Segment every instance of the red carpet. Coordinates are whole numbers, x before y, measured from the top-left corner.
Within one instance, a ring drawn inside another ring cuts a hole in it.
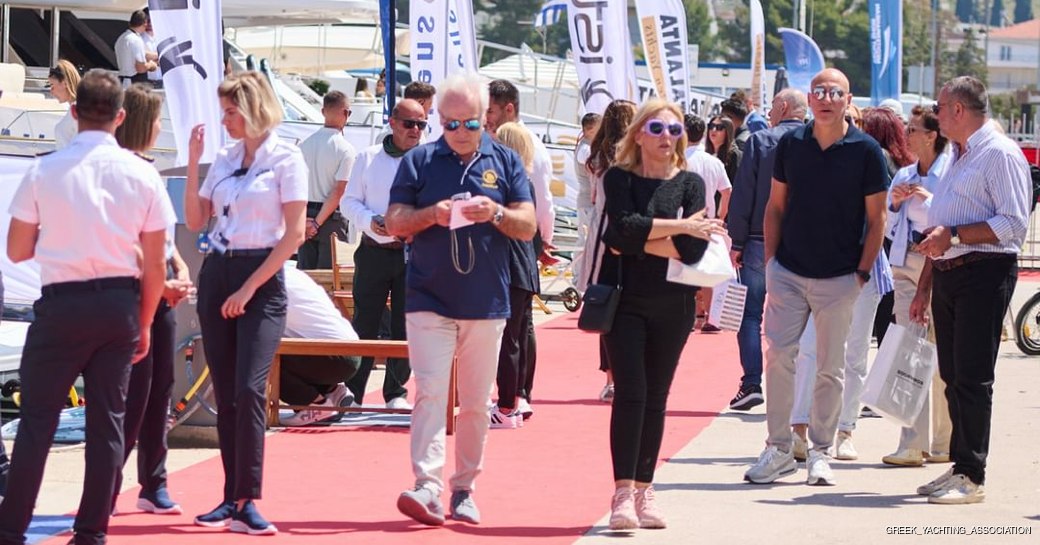
[[[396,496],[413,482],[409,464],[407,429],[307,429],[278,433],[267,440],[264,500],[259,504],[263,513],[280,528],[280,535],[268,541],[283,544],[363,543],[367,545],[416,543],[420,538],[427,544],[508,543],[568,544],[574,542],[608,511],[613,486],[608,445],[609,407],[594,399],[604,382],[598,367],[597,337],[576,330],[576,314],[567,315],[538,327],[539,358],[533,417],[522,430],[491,430],[483,475],[479,478],[475,495],[485,522],[477,527],[449,521],[444,528],[426,528],[406,519],[395,510]],[[707,426],[728,400],[739,378],[735,337],[732,333],[705,335],[698,333],[690,338],[673,387],[662,457],[672,456]],[[112,519],[110,545],[140,544],[189,545],[248,543],[269,540],[192,526],[191,517],[217,505],[223,480],[218,457],[170,475],[172,495],[186,510],[183,516],[160,516],[135,513],[136,489],[123,494],[117,507],[126,514]],[[454,460],[449,456],[446,476],[450,475]]]

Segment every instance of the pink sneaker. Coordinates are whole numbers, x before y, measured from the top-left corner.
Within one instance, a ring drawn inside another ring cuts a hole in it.
[[[609,530],[628,530],[637,528],[639,524],[636,513],[635,494],[635,489],[630,487],[622,487],[616,489],[612,499],[609,526]]]
[[[662,529],[666,528],[666,521],[655,501],[655,492],[652,486],[644,488],[635,488],[635,508],[640,528],[647,529]]]

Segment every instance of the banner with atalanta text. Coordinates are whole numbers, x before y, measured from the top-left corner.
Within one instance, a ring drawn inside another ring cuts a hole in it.
[[[688,41],[685,9],[682,0],[636,0],[635,4],[638,17],[646,63],[658,96],[679,104],[684,112],[688,111],[690,80],[687,47]]]
[[[476,72],[475,36],[471,0],[410,0],[411,60],[411,73],[413,80],[421,81],[436,86],[449,75],[465,71]],[[440,135],[441,128],[435,104],[429,115],[430,136],[434,138]],[[460,4],[467,12],[461,15]]]
[[[575,66],[579,81],[579,92],[587,112],[602,113],[610,102],[616,99],[638,100],[639,89],[636,81],[631,41],[627,23],[628,13],[626,1],[610,0],[570,0],[567,13],[568,24]]]
[[[221,0],[149,0],[148,4],[153,27],[163,84],[177,150],[177,166],[187,165],[188,142],[192,127],[201,123],[206,126],[205,148],[201,163],[211,163],[224,142],[224,131],[221,124],[222,115],[216,91],[224,76],[223,42],[221,22]]]
[[[889,98],[899,100],[902,88],[902,0],[869,0],[869,7],[871,46],[871,104],[876,106],[882,101]]]

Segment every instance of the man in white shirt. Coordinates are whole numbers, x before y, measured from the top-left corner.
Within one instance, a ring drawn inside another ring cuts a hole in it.
[[[349,99],[341,91],[330,91],[324,98],[322,112],[325,118],[325,125],[301,143],[299,147],[308,166],[309,178],[306,235],[307,239],[298,250],[298,266],[302,270],[331,268],[331,235],[335,234],[341,240],[347,240],[347,224],[340,212],[338,206],[346,187],[356,154],[354,148],[341,133],[351,113]]]
[[[358,369],[360,357],[352,356],[287,356],[282,356],[280,371],[280,398],[286,403],[292,405],[321,405],[327,407],[337,407],[350,402],[351,398],[343,382],[350,379]],[[358,336],[351,325],[336,308],[323,288],[304,272],[286,262],[283,268],[287,300],[285,336],[295,338],[339,340],[357,340]],[[299,410],[293,416],[280,420],[283,426],[305,426],[312,423],[338,419],[341,413],[318,409]]]
[[[362,232],[359,245],[354,255],[355,271],[353,290],[355,307],[354,326],[362,339],[376,339],[389,296],[390,302],[390,337],[394,340],[405,340],[405,258],[404,243],[387,233],[383,217],[388,208],[390,188],[404,154],[419,144],[426,127],[426,112],[420,103],[410,98],[396,104],[389,121],[392,132],[379,143],[359,152],[350,175],[351,180],[342,199],[341,207],[356,229]],[[394,409],[410,409],[405,385],[412,373],[407,359],[390,358],[387,363],[382,390],[387,407]],[[357,403],[362,402],[373,363],[371,356],[362,359],[360,369],[347,384]]]
[[[73,112],[80,130],[69,146],[39,159],[28,171],[12,200],[7,255],[15,263],[35,258],[40,267],[42,297],[35,303],[36,317],[27,335],[19,373],[22,384],[21,422],[15,442],[7,494],[0,508],[0,543],[24,543],[59,414],[71,386],[79,375],[83,375],[90,401],[87,422],[86,467],[81,502],[75,519],[73,543],[99,545],[105,543],[116,479],[123,458],[125,401],[132,363],[146,356],[150,346],[150,329],[164,285],[166,229],[177,219],[157,170],[116,143],[113,133],[124,117],[122,87],[115,76],[99,68],[88,72],[79,84]]]
[[[142,10],[147,15],[147,20],[144,32],[140,34],[146,48],[146,54],[153,53],[156,55],[156,62],[158,65],[158,53],[157,46],[158,44],[156,40],[149,9],[147,7]],[[147,73],[148,83],[152,85],[154,89],[160,89],[163,87],[162,76],[162,70],[158,66],[156,69]]]
[[[725,170],[725,166],[717,157],[704,151],[700,145],[705,133],[706,125],[703,119],[695,115],[686,114],[684,122],[689,139],[689,143],[686,152],[687,170],[697,174],[703,179],[705,186],[706,214],[707,218],[725,218],[728,212],[729,201],[732,191],[732,186]],[[720,194],[719,206],[716,215],[716,193]]]
[[[141,35],[145,33],[148,20],[148,16],[142,9],[132,12],[129,22],[129,28],[120,35],[114,46],[116,56],[119,78],[124,89],[132,83],[148,83],[147,73],[158,69],[157,54],[153,51],[148,51]]]

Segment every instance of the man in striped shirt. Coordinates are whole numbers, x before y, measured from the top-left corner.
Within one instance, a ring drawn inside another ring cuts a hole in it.
[[[929,228],[917,250],[931,258],[922,273],[910,311],[912,321],[925,322],[930,298],[936,334],[940,376],[946,383],[946,395],[953,427],[950,451],[954,465],[946,473],[916,490],[931,503],[957,504],[982,502],[989,441],[995,364],[1000,341],[1002,321],[1017,281],[1017,255],[1026,237],[1031,191],[1029,168],[1019,147],[988,123],[988,100],[985,86],[975,78],[964,76],[953,79],[942,88],[933,110],[938,117],[941,131],[953,144],[949,168],[938,185],[928,217]]]

